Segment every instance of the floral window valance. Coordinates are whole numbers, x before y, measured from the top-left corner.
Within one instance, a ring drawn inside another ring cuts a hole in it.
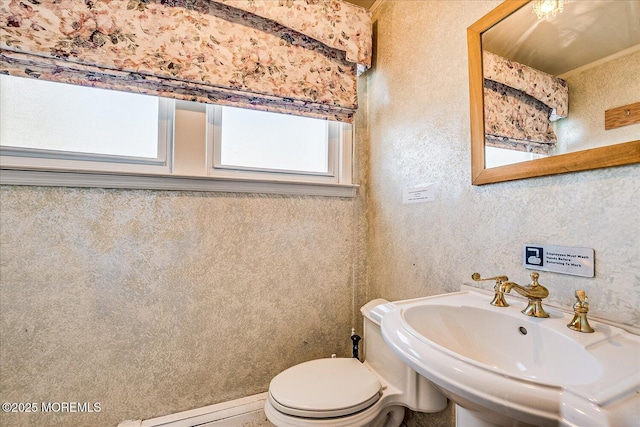
[[[356,82],[358,65],[368,68],[371,57],[371,17],[369,11],[338,0],[62,0],[7,0],[0,4],[0,72],[49,80],[157,95],[195,101],[237,106],[350,122],[357,107]]]
[[[543,154],[548,154],[555,146],[557,139],[550,122],[568,116],[568,83],[559,78],[488,52],[483,51],[483,63],[486,145],[497,147]]]

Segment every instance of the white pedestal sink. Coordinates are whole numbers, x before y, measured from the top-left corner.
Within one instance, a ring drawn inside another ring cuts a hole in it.
[[[390,303],[385,306],[381,324],[383,337],[392,350],[408,365],[435,384],[445,395],[458,405],[458,427],[487,426],[524,426],[619,427],[640,425],[640,337],[613,326],[593,321],[594,333],[579,333],[566,328],[572,316],[559,310],[547,309],[551,317],[544,319],[528,317],[519,312],[526,305],[520,300],[509,300],[511,307],[494,307],[489,304],[491,297],[481,292],[465,291]]]

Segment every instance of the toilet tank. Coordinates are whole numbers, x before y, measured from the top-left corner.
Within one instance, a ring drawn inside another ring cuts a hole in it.
[[[447,399],[434,385],[399,359],[388,346],[381,335],[380,322],[382,317],[389,309],[387,305],[389,301],[382,299],[377,299],[368,303],[360,309],[364,317],[363,344],[365,362],[389,384],[403,393],[404,405],[412,410],[420,412],[439,412],[447,407]]]

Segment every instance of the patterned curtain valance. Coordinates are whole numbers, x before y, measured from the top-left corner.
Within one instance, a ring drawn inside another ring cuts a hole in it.
[[[270,19],[286,27],[290,28],[315,39],[330,47],[340,50],[345,51],[347,61],[358,64],[366,69],[371,66],[372,38],[371,13],[367,10],[350,3],[337,0],[328,1],[314,0],[297,1],[291,0],[211,0],[221,3]]]
[[[567,82],[562,79],[508,59],[499,56],[487,51],[483,51],[483,75],[485,79],[491,80],[521,91],[548,106],[552,111],[550,118],[553,121],[567,117],[569,99]]]
[[[165,96],[181,99],[281,112],[350,122],[357,107],[356,90],[357,65],[369,66],[371,53],[371,12],[337,0],[66,0],[41,0],[35,1],[7,0],[0,3],[0,72],[77,84]]]
[[[486,144],[490,146],[543,154],[548,154],[555,146],[557,139],[550,122],[568,116],[568,86],[566,81],[516,62],[511,61],[486,51],[483,51],[483,64]]]

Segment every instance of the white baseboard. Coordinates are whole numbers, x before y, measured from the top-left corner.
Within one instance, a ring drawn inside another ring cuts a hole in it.
[[[117,427],[192,427],[196,426],[237,427],[263,427],[271,426],[264,413],[264,405],[267,398],[267,392],[256,395],[182,412],[146,420],[122,421]]]

